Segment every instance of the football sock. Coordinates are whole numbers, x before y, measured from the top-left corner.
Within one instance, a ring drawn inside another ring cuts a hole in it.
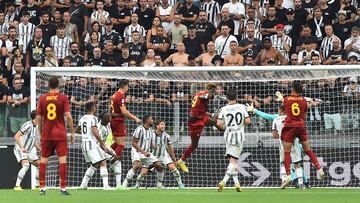
[[[190,156],[192,152],[196,149],[191,143],[186,149],[183,154],[181,158],[181,160],[185,161],[186,160],[188,156]]]
[[[172,170],[171,171],[171,172],[173,175],[179,186],[180,185],[182,184],[182,182],[179,170],[176,168]]]
[[[60,189],[64,190],[66,189],[67,181],[67,163],[61,163],[59,164],[60,180]]]
[[[307,150],[306,153],[315,167],[316,167],[317,170],[320,170],[321,168],[321,167],[316,156],[314,152],[310,149],[311,150]]]
[[[106,166],[102,166],[101,168],[100,166],[100,176],[102,177],[103,183],[103,187],[109,187],[108,178],[108,171]]]
[[[23,178],[28,170],[30,166],[30,164],[29,163],[25,163],[21,166],[23,167],[19,170],[16,182],[16,186],[20,186],[21,182],[22,182]]]
[[[45,186],[45,182],[46,168],[46,164],[44,163],[40,163],[39,170],[39,180],[40,188],[44,188]]]
[[[115,162],[114,165],[114,171],[116,182],[116,187],[120,187],[121,185],[121,180],[122,170],[121,163],[119,160]]]
[[[85,174],[82,181],[81,186],[81,187],[86,188],[88,184],[88,183],[92,177],[94,173],[96,170],[96,168],[92,166],[90,166],[85,173]]]
[[[291,161],[290,152],[284,152],[284,164],[287,176],[290,176],[290,167]]]

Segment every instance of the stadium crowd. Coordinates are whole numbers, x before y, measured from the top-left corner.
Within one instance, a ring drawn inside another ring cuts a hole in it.
[[[29,99],[30,69],[35,66],[53,67],[88,66],[142,66],[146,67],[167,66],[238,66],[267,65],[317,65],[321,64],[332,65],[357,64],[360,59],[360,9],[356,0],[229,0],[135,0],[131,1],[127,0],[0,0],[0,64],[2,71],[0,78],[0,134],[3,134],[6,122],[9,136],[16,132],[27,119]],[[190,99],[190,84],[161,82],[157,84],[151,84],[147,81],[132,81],[130,85],[136,87],[128,96],[128,103],[156,103],[167,106],[171,111],[173,102],[185,101],[187,106]],[[79,116],[86,101],[95,100],[99,105],[99,111],[106,110],[108,99],[115,90],[116,84],[105,79],[68,78],[65,89],[70,100],[76,120]],[[357,101],[360,90],[357,78],[352,78],[339,81],[318,81],[308,86],[315,89],[333,88],[325,93],[338,93],[328,96],[332,102],[338,102],[337,98],[342,94]],[[253,93],[241,94],[246,102],[257,102],[258,107],[273,104],[273,92],[263,91],[260,96]],[[316,121],[320,116],[325,118],[324,110],[314,110],[311,119]],[[358,129],[358,112],[346,109],[357,123],[353,124]],[[329,109],[329,114],[344,113],[344,109]],[[335,121],[339,119],[337,115],[326,118]],[[355,107],[359,102],[354,102],[347,106]],[[266,88],[269,84],[254,84]],[[276,83],[278,87],[284,84]],[[313,99],[315,107],[317,102]]]

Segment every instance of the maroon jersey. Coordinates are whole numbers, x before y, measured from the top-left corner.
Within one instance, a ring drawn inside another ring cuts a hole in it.
[[[40,97],[37,109],[37,114],[43,116],[44,125],[42,131],[41,140],[66,140],[66,131],[64,119],[64,112],[70,112],[70,108],[69,103],[67,96],[57,92],[52,93],[47,93],[41,96]]]
[[[305,98],[301,96],[294,96],[289,96],[284,98],[284,103],[285,111],[287,116],[284,123],[284,127],[305,126],[305,117],[307,110],[307,102]]]
[[[120,108],[121,107],[125,107],[126,105],[126,99],[124,94],[118,91],[116,93],[112,95],[110,99],[111,113],[120,114],[120,116],[116,116],[111,119],[114,120],[125,120],[125,117],[124,117]]]
[[[206,90],[204,90],[199,92],[193,97],[192,102],[192,103],[190,111],[190,115],[193,116],[201,118],[207,111],[209,99],[209,92]]]

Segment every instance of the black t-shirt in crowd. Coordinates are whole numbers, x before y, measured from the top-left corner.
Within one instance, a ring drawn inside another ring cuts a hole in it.
[[[283,23],[287,20],[286,15],[287,9],[283,7],[284,8],[280,9],[276,8],[276,17],[279,21],[279,23]]]
[[[130,16],[131,14],[129,9],[125,8],[125,7],[120,10],[119,10],[117,6],[114,6],[110,13],[110,17],[116,19],[123,19],[127,16]],[[121,34],[124,33],[125,28],[130,24],[117,24],[119,25],[114,25],[113,28],[116,31]]]
[[[196,57],[203,53],[202,52],[201,45],[203,44],[202,39],[198,36],[197,35],[194,39],[190,39],[190,37],[184,39],[183,42],[185,46],[185,52],[191,56]]]
[[[147,30],[151,29],[152,25],[152,21],[155,15],[155,11],[149,8],[145,8],[147,9],[145,11],[141,11],[141,9],[137,9],[135,12],[137,15],[138,13],[139,20],[139,24],[143,26],[145,30]]]
[[[72,5],[69,9],[69,14],[70,12],[71,16],[70,22],[76,25],[77,25],[78,33],[80,33],[84,32],[84,16],[88,16],[89,14],[88,10],[84,4],[80,4],[79,6]]]
[[[47,24],[40,24],[38,27],[42,29],[43,33],[43,40],[45,44],[50,44],[50,38],[55,35],[56,35],[56,25],[53,23],[51,22]]]
[[[104,59],[107,66],[116,66],[120,63],[119,62],[120,55],[117,53],[116,52],[110,53],[103,52],[101,55],[101,58]]]
[[[349,5],[349,6],[343,8],[342,11],[343,9],[346,13],[346,18],[347,16],[346,20],[351,19],[351,14],[355,14],[356,16],[356,9],[353,5]]]
[[[2,100],[4,96],[7,96],[8,94],[8,87],[1,84],[0,85],[0,100]],[[0,104],[0,113],[4,113],[5,111],[6,104]]]
[[[248,45],[253,44],[253,47],[249,49],[241,55],[246,56],[251,56],[255,58],[258,54],[262,48],[262,42],[258,39],[254,38],[253,41],[248,40],[248,38],[245,38],[239,42],[239,46],[243,47],[248,46]]]
[[[233,20],[230,19],[226,21],[221,21],[218,26],[218,30],[221,31],[222,24],[223,25],[229,25],[227,26],[231,29],[230,32],[231,35],[235,35],[234,34],[235,25]]]
[[[90,58],[89,60],[90,66],[111,66],[109,65],[108,65],[106,60],[101,57],[102,58]]]
[[[263,21],[265,22],[262,23],[262,28],[273,28],[278,24],[281,22],[276,18],[272,20],[267,19]],[[272,34],[268,35],[263,35],[263,38],[267,36],[270,36],[274,34],[273,32]]]
[[[78,54],[75,56],[70,55],[66,57],[70,59],[70,62],[71,66],[77,67],[78,66],[84,66],[84,57],[82,55]]]
[[[131,42],[128,44],[129,48],[129,53],[131,57],[135,59],[137,64],[140,64],[142,62],[143,56],[146,51],[146,45],[144,43],[140,43],[140,42],[136,44],[135,44],[132,42]]]
[[[30,53],[30,65],[33,66],[37,66],[39,62],[43,62],[45,54],[45,48],[50,45],[48,44],[44,44],[46,43],[42,40],[38,41],[34,41],[34,39],[30,41],[27,47],[27,53]]]
[[[296,48],[296,44],[299,38],[300,30],[301,27],[299,23],[294,19],[293,21],[289,21],[287,20],[284,25],[285,25],[284,30],[285,34],[289,36],[292,40],[292,44],[290,53],[291,53],[295,52]]]
[[[351,32],[352,24],[349,23],[341,24],[338,22],[336,23],[334,23],[333,26],[334,34],[341,40],[342,44],[343,46],[345,41],[345,40],[349,38]]]
[[[25,6],[21,9],[20,15],[21,15],[25,12],[28,12],[30,15],[29,23],[30,22],[36,26],[39,25],[40,21],[41,12],[42,12],[39,6],[35,5],[31,6],[33,7],[28,7],[27,5]]]
[[[128,67],[129,66],[129,62],[132,58],[130,55],[126,58],[125,58],[122,56],[120,56],[118,64],[123,67]]]
[[[209,22],[203,23],[198,22],[194,24],[196,25],[195,26],[197,35],[202,41],[206,48],[208,42],[212,41],[212,36],[216,33],[216,29],[213,24]]]
[[[343,60],[347,60],[347,53],[344,49],[340,49],[340,51],[331,50],[329,53],[328,58],[335,59],[341,58]]]
[[[195,16],[193,15],[198,15],[199,11],[199,8],[197,6],[193,5],[192,4],[190,8],[188,8],[186,4],[185,5],[181,7],[178,11],[179,14],[182,14],[183,17],[189,18]],[[183,24],[188,27],[191,24],[193,24],[193,22],[186,21],[182,20],[182,24]]]
[[[106,34],[106,33],[101,36],[101,41],[104,45],[105,44],[104,42],[109,40],[113,42],[113,45],[119,45],[117,44],[122,43],[122,38],[119,33],[113,30],[110,34]]]
[[[296,9],[294,10],[295,14],[295,19],[302,25],[306,24],[307,21],[306,20],[308,15],[309,15],[308,11],[304,8],[299,8],[301,9]]]
[[[166,43],[170,44],[170,42],[171,42],[169,38],[165,37],[153,36],[151,36],[150,41],[153,45],[162,46]],[[167,51],[163,52],[158,50],[155,50],[155,54],[161,56],[162,60],[165,60],[168,55],[169,55]]]

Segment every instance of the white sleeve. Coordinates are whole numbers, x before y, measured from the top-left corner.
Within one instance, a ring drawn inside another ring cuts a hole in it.
[[[250,117],[249,116],[248,112],[247,111],[245,106],[243,104],[242,106],[245,119],[246,118]]]
[[[272,123],[272,129],[273,131],[277,131],[276,124],[277,119],[275,119]]]
[[[165,132],[166,140],[166,142],[169,146],[169,144],[173,144],[173,142],[170,136],[170,135]]]
[[[222,107],[219,112],[218,119],[219,117],[219,119],[224,121],[224,115],[225,117],[224,113],[225,115],[224,111],[224,107]]]
[[[140,133],[141,131],[140,126],[136,128],[133,134],[133,138],[139,139],[140,137]]]
[[[96,117],[94,116],[91,121],[91,127],[98,127],[98,122]]]
[[[31,122],[28,122],[24,123],[20,129],[20,132],[23,134],[27,133],[31,128]]]

